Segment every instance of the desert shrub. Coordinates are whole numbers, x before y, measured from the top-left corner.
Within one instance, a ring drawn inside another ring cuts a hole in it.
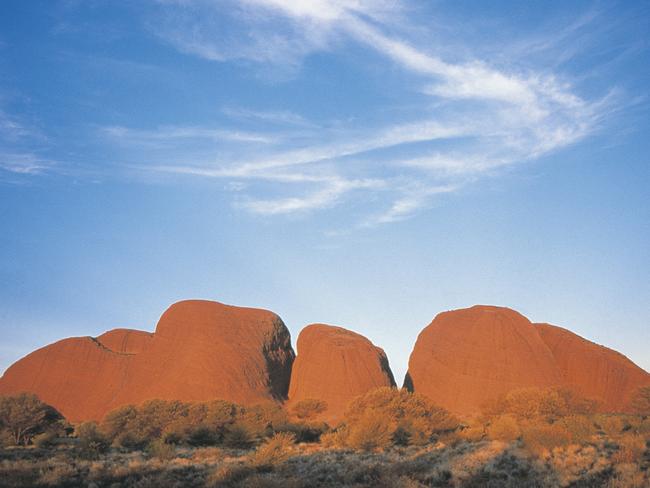
[[[61,486],[70,486],[72,481],[78,473],[75,467],[67,463],[55,463],[49,464],[40,470],[39,485],[52,486],[56,487]]]
[[[306,423],[290,423],[283,427],[282,432],[288,432],[294,435],[297,443],[310,443],[319,442],[322,434],[328,430],[327,424],[320,422],[308,422]]]
[[[510,442],[518,439],[521,435],[521,430],[517,421],[513,415],[506,414],[496,417],[492,420],[487,428],[487,434],[490,439]]]
[[[593,420],[589,417],[585,415],[570,415],[565,417],[564,417],[558,421],[570,434],[572,442],[580,444],[588,442],[596,432]]]
[[[40,434],[39,434],[33,438],[33,442],[35,446],[42,449],[46,449],[52,447],[59,436],[55,430],[49,430]]]
[[[44,432],[51,428],[64,419],[54,408],[39,400],[37,396],[29,393],[22,393],[14,396],[0,396],[0,429],[8,432],[16,445],[25,445],[29,444],[34,436]]]
[[[99,457],[99,455],[106,452],[110,446],[110,441],[99,429],[95,422],[85,422],[76,427],[76,435],[79,440],[79,445],[82,457],[91,459],[95,459]]]
[[[639,424],[637,428],[637,432],[642,435],[645,435],[650,436],[650,418],[644,418]]]
[[[639,463],[643,457],[644,453],[646,450],[646,442],[643,437],[633,434],[626,434],[617,439],[617,450],[612,457],[612,461],[616,463]]]
[[[216,488],[240,486],[246,486],[242,484],[250,477],[255,474],[256,470],[252,466],[246,465],[241,465],[225,464],[215,469],[208,477],[205,484],[206,488]]]
[[[411,443],[411,439],[412,435],[410,430],[404,426],[398,425],[396,429],[392,432],[391,439],[392,443],[398,446],[407,446]]]
[[[246,425],[235,423],[226,432],[224,436],[223,443],[226,447],[241,449],[247,449],[251,447],[253,443],[253,438]]]
[[[485,437],[486,433],[486,429],[484,425],[478,422],[470,425],[465,426],[458,432],[459,438],[471,442],[477,442],[481,440]]]
[[[107,413],[101,425],[102,431],[112,440],[124,435],[129,432],[131,426],[135,420],[138,414],[137,409],[134,405],[125,405]]]
[[[644,417],[650,416],[650,385],[643,387],[638,389],[633,396],[630,403],[631,410],[635,413]]]
[[[566,415],[592,415],[597,411],[599,404],[597,400],[586,398],[577,393],[576,391],[569,388],[555,388],[554,390],[563,400],[566,407]]]
[[[283,432],[274,435],[258,447],[251,457],[251,464],[258,468],[268,468],[276,466],[285,462],[291,455],[293,446],[295,443],[295,438],[291,433]]]
[[[385,387],[372,390],[352,401],[348,407],[345,416],[345,422],[350,428],[350,436],[355,429],[358,423],[363,422],[366,431],[371,424],[369,417],[380,418],[382,425],[388,428],[390,439],[399,428],[400,430],[397,438],[401,443],[407,440],[411,444],[423,444],[430,441],[432,436],[457,429],[458,420],[444,409],[433,404],[424,396],[405,390]]]
[[[527,449],[534,454],[539,455],[554,448],[567,445],[571,439],[570,433],[558,423],[554,424],[538,423],[530,423],[522,427],[522,438]]]
[[[129,405],[121,407],[107,414],[102,424],[102,429],[116,445],[129,448],[141,448],[157,439],[162,439],[168,444],[215,445],[221,443],[226,431],[235,421],[246,418],[246,412],[244,408],[233,403],[221,400],[191,404],[177,401],[150,400],[139,406]],[[258,419],[263,418],[264,409],[254,409],[249,418]],[[265,422],[261,430],[267,429]],[[258,425],[265,421],[259,420]]]
[[[293,405],[291,411],[294,416],[301,420],[306,421],[311,420],[321,413],[327,410],[328,407],[326,402],[318,399],[311,398],[302,400]]]
[[[348,434],[349,432],[347,426],[339,426],[336,430],[330,431],[325,433],[321,435],[320,439],[320,443],[323,447],[333,449],[340,449],[346,446]]]
[[[594,421],[596,426],[600,431],[609,436],[616,436],[622,432],[624,427],[624,423],[622,418],[617,415],[609,415],[604,414],[595,416]]]
[[[567,413],[567,406],[565,401],[556,390],[552,389],[528,388],[524,388],[511,391],[506,394],[504,405],[505,411],[501,413],[511,414],[519,419],[524,420],[544,419],[551,421],[560,417]]]
[[[157,458],[161,460],[170,460],[174,458],[176,454],[176,449],[174,445],[166,443],[161,439],[156,439],[149,444],[147,450],[148,454],[153,457]]]
[[[241,412],[239,417],[236,422],[246,427],[252,436],[258,438],[270,436],[274,433],[284,430],[288,423],[288,417],[286,412],[279,404],[272,402],[267,402],[248,407]]]
[[[11,446],[15,444],[14,438],[8,430],[4,430],[0,429],[0,448],[7,447]]]
[[[552,422],[566,415],[591,415],[597,410],[598,402],[581,396],[571,389],[563,388],[536,388],[532,387],[513,390],[501,396],[485,402],[481,407],[482,412],[487,418],[507,414],[513,415],[520,420],[533,421],[544,420],[548,422]]]
[[[193,446],[214,446],[222,442],[224,433],[219,433],[205,425],[198,425],[197,427],[190,429],[186,439],[188,443]]]
[[[199,462],[212,462],[221,461],[224,457],[224,452],[221,448],[215,447],[207,447],[205,448],[194,449],[192,455],[192,460]]]
[[[394,430],[388,420],[378,415],[372,411],[368,411],[351,426],[347,440],[347,444],[352,448],[368,451],[386,447],[391,443]]]

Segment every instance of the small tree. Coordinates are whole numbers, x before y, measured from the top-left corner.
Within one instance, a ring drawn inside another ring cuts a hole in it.
[[[13,441],[17,445],[28,445],[34,436],[44,432],[55,424],[64,418],[51,406],[39,400],[36,395],[28,393],[22,393],[14,396],[6,396],[0,397],[0,428],[9,432]]]
[[[633,412],[644,417],[650,416],[650,386],[646,386],[637,390],[632,399],[630,404]]]

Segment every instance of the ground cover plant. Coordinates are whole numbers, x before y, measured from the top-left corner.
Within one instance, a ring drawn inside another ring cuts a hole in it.
[[[468,419],[457,418],[425,397],[401,389],[379,388],[353,400],[340,423],[333,427],[318,421],[317,417],[326,407],[312,400],[289,412],[274,403],[245,407],[221,400],[199,403],[153,400],[137,406],[125,406],[109,413],[101,423],[87,422],[71,427],[56,411],[31,395],[0,398],[0,486],[16,487],[31,486],[153,487],[158,486],[235,487],[479,487],[487,486],[524,487],[564,486],[569,487],[641,487],[650,485],[650,419],[642,401],[647,392],[641,390],[633,403],[635,410],[625,414],[599,414],[595,404],[566,391],[531,389],[514,391],[486,406],[481,414]]]

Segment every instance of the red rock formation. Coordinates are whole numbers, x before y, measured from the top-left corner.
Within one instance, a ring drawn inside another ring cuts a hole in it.
[[[349,402],[354,398],[372,389],[384,386],[394,386],[395,382],[389,367],[387,357],[382,349],[373,345],[369,340],[358,334],[340,327],[318,324],[306,326],[300,333],[297,343],[298,354],[292,370],[289,394],[290,406],[304,399],[317,399],[325,401],[328,407],[321,417],[324,421],[333,422],[339,420]]]
[[[528,387],[548,387],[558,385],[562,380],[562,375],[550,350],[541,338],[536,327],[522,315],[510,309],[490,306],[475,306],[470,308],[440,313],[419,335],[410,358],[405,387],[428,396],[432,401],[458,414],[472,414],[478,412],[482,404],[513,389]]]
[[[127,377],[133,356],[119,353],[109,350],[95,339],[88,337],[79,337],[62,340],[33,352],[11,366],[0,379],[0,394],[10,394],[25,391],[32,392],[38,395],[40,399],[53,406],[67,418],[72,421],[99,419],[106,411],[116,393]]]
[[[130,403],[139,403],[152,398],[199,401],[221,398],[245,404],[271,400],[283,400],[286,396],[294,354],[291,347],[289,332],[279,317],[271,312],[257,309],[235,307],[207,301],[184,301],[173,305],[162,315],[154,334],[125,330],[110,331],[96,339],[86,337],[67,339],[37,350],[11,366],[0,380],[0,394],[28,391],[35,393],[44,401],[52,405],[71,421],[99,419],[113,408]]]
[[[603,410],[608,411],[622,411],[626,409],[631,398],[638,388],[650,384],[650,375],[623,355],[613,350],[589,341],[563,328],[547,324],[536,324],[541,337],[550,349],[563,376],[564,382],[575,391],[585,397],[594,399],[599,401]]]
[[[114,329],[103,334],[96,338],[99,343],[112,351],[120,353],[135,354],[143,351],[149,346],[153,335],[152,333],[137,330],[125,329]]]

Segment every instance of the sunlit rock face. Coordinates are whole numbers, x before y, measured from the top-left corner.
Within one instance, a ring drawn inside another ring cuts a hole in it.
[[[304,399],[318,399],[327,403],[328,409],[322,413],[321,418],[333,423],[340,419],[350,401],[374,388],[396,385],[389,367],[387,358],[383,350],[361,335],[340,327],[321,324],[313,324],[304,328],[299,335],[297,343],[298,355],[293,367],[289,393],[290,406]]]
[[[623,355],[613,350],[587,340],[563,328],[547,324],[536,324],[540,335],[551,351],[561,372],[565,384],[583,396],[597,400],[600,404],[600,409],[604,411],[624,411],[628,408],[631,398],[640,387],[650,384],[650,375]]]
[[[625,409],[630,397],[639,386],[650,383],[650,376],[619,353],[592,343],[566,330],[545,324],[533,324],[521,314],[508,308],[489,306],[476,306],[469,308],[440,313],[419,335],[409,361],[409,368],[405,382],[406,387],[429,397],[436,403],[458,414],[470,415],[478,413],[484,404],[513,390],[530,387],[558,387],[569,388],[584,396],[599,401],[601,410],[614,411]]]
[[[37,350],[11,366],[0,380],[0,394],[28,391],[36,394],[44,401],[52,405],[71,421],[99,420],[109,411],[119,406],[155,398],[186,401],[204,401],[220,398],[244,404],[272,401],[282,401],[286,398],[294,355],[288,330],[276,314],[264,310],[230,306],[214,302],[193,300],[175,303],[161,317],[154,333],[120,329],[110,331],[97,338],[83,337],[66,339]]]

